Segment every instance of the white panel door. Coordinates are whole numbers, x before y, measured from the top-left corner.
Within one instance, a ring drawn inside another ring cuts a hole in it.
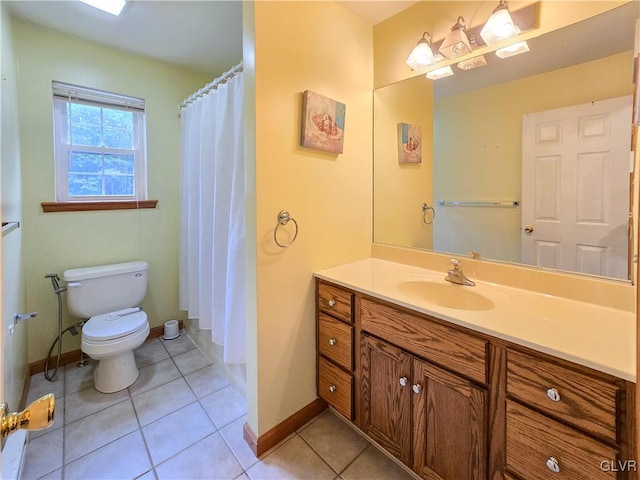
[[[626,96],[596,102],[523,115],[522,211],[522,230],[521,253],[523,263],[549,268],[628,279],[628,241],[632,96]]]

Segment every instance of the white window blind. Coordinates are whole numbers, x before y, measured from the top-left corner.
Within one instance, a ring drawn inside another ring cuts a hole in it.
[[[53,96],[64,99],[74,101],[83,101],[127,109],[131,109],[141,111],[145,111],[145,100],[140,98],[122,95],[70,84],[53,81],[52,84]]]

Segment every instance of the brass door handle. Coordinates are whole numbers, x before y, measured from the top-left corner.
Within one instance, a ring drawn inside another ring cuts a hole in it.
[[[527,233],[532,233],[534,230],[533,226],[529,225],[528,225],[524,228],[524,232]]]
[[[7,403],[0,404],[1,435],[3,440],[10,434],[20,429],[31,430],[37,430],[46,428],[53,424],[55,408],[55,396],[52,394],[48,394],[31,403],[25,410],[18,412],[8,413],[9,408]]]

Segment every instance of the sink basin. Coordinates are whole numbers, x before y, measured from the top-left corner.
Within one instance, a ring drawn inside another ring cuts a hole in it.
[[[398,291],[409,296],[416,297],[433,304],[444,307],[461,310],[472,310],[477,311],[494,309],[494,305],[493,301],[479,293],[472,290],[474,287],[463,286],[450,283],[439,283],[428,281],[409,281],[398,284]]]

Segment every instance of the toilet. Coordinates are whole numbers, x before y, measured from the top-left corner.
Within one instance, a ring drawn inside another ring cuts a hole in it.
[[[135,382],[139,373],[134,356],[134,350],[144,343],[150,331],[146,313],[138,307],[146,295],[147,284],[148,263],[142,260],[122,263],[71,269],[64,272],[63,276],[67,289],[66,295],[68,309],[71,314],[82,319],[88,319],[82,328],[81,350],[90,357],[98,361],[94,374],[94,385],[97,390],[104,393],[111,393],[123,390]]]

